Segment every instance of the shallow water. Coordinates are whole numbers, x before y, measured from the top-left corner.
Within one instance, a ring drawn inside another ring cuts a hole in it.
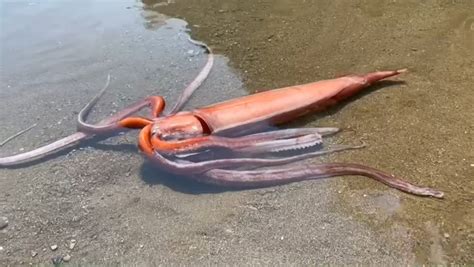
[[[103,83],[108,72],[113,76],[111,87],[92,119],[101,118],[141,97],[158,93],[171,103],[205,63],[200,50],[186,41],[185,22],[171,17],[182,18],[190,23],[193,36],[207,43],[220,55],[214,72],[188,106],[198,106],[245,94],[241,80],[248,93],[327,78],[347,73],[406,67],[410,71],[397,79],[406,83],[385,86],[322,115],[305,117],[290,126],[334,126],[352,129],[329,142],[357,143],[360,139],[369,144],[368,149],[335,155],[325,160],[362,163],[394,173],[418,184],[438,188],[447,194],[442,201],[410,196],[365,179],[352,177],[318,182],[306,182],[268,189],[202,194],[202,190],[176,184],[175,178],[156,180],[156,170],[145,165],[133,146],[136,134],[132,133],[111,140],[101,147],[81,149],[25,168],[0,171],[1,210],[11,221],[0,237],[1,254],[11,265],[23,261],[43,262],[56,254],[65,254],[67,250],[43,252],[32,258],[29,253],[74,237],[84,244],[73,252],[79,262],[111,262],[212,263],[356,263],[472,263],[474,259],[473,211],[474,189],[474,119],[474,5],[472,1],[377,1],[297,1],[167,1],[117,2],[86,1],[79,4],[35,1],[3,3],[1,9],[1,116],[4,127],[0,131],[0,140],[32,123],[39,123],[39,127],[2,148],[2,155],[30,149],[74,132],[74,116]]]

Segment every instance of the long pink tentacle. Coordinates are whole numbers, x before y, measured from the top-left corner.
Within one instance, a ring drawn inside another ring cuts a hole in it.
[[[26,163],[43,158],[54,153],[76,145],[80,142],[89,138],[92,138],[95,134],[91,133],[77,132],[75,133],[51,143],[30,151],[10,156],[0,158],[0,167],[6,167],[18,165]],[[148,102],[144,101],[140,101],[131,105],[115,114],[111,116],[106,118],[98,123],[98,125],[108,125],[117,122],[126,117],[147,106]],[[123,131],[128,130],[126,129],[122,129]]]
[[[347,150],[342,148],[332,150],[311,152],[290,157],[271,159],[239,158],[212,160],[200,162],[192,162],[184,160],[169,160],[162,155],[157,153],[149,157],[151,161],[155,163],[163,169],[172,173],[179,174],[191,175],[197,180],[210,184],[231,187],[256,187],[277,185],[290,183],[299,181],[347,175],[358,175],[368,177],[404,192],[421,196],[428,196],[436,198],[443,198],[444,193],[437,190],[425,187],[420,187],[388,174],[373,168],[357,164],[346,163],[296,164],[294,162],[329,153]],[[287,164],[294,163],[287,167],[264,170],[229,170],[221,168],[237,168],[241,166],[264,167]]]
[[[187,153],[216,147],[220,148],[229,149],[236,152],[246,152],[254,154],[264,152],[275,152],[299,149],[313,147],[322,143],[322,136],[332,134],[338,132],[339,128],[304,128],[300,129],[289,129],[279,130],[249,135],[238,137],[227,137],[212,135],[179,141],[171,141],[174,143],[181,143],[179,149],[164,150],[158,145],[153,145],[153,142],[167,142],[160,139],[151,141],[151,145],[156,152],[169,155],[178,154],[182,152]],[[182,142],[187,142],[187,145],[182,145]]]
[[[443,198],[445,193],[428,187],[420,187],[407,182],[401,179],[385,173],[379,170],[358,164],[344,163],[324,163],[322,164],[299,164],[284,168],[265,170],[244,171],[215,169],[207,171],[200,179],[204,182],[208,183],[233,187],[252,187],[267,186],[283,184],[306,180],[318,179],[330,177],[350,175],[358,175],[368,177],[404,192],[420,196],[427,196],[437,198]]]
[[[181,110],[197,88],[201,87],[200,86],[208,76],[213,65],[214,61],[214,57],[211,48],[204,43],[188,38],[189,41],[194,44],[200,46],[205,49],[208,55],[208,59],[206,64],[195,79],[187,86],[184,90],[173,107],[169,111],[165,111],[164,115],[169,115],[174,114]]]
[[[77,132],[73,134],[49,144],[33,150],[15,155],[0,158],[0,167],[5,167],[18,165],[46,157],[46,156],[64,149],[75,145],[81,141],[87,138],[93,136],[81,132]]]

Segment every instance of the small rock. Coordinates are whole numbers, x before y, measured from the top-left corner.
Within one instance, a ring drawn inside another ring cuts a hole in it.
[[[0,252],[4,250],[4,249],[1,245],[0,248]]]
[[[55,245],[51,245],[50,248],[52,251],[55,251],[58,247],[56,244]]]
[[[469,165],[472,167],[474,167],[474,163]]]
[[[142,244],[140,244],[139,247],[142,248],[145,246]]]
[[[61,256],[56,256],[52,258],[51,258],[53,265],[58,266],[63,262],[63,257]]]
[[[75,239],[71,239],[69,245],[69,249],[72,250],[73,250],[77,242]]]
[[[71,256],[68,254],[67,254],[63,257],[63,261],[65,262],[69,262],[71,260]]]
[[[444,237],[447,238],[451,237],[450,236],[448,233],[444,233]]]
[[[9,222],[8,221],[7,217],[0,217],[0,230],[1,230],[7,227]]]
[[[38,253],[35,251],[31,251],[31,257],[35,257]]]

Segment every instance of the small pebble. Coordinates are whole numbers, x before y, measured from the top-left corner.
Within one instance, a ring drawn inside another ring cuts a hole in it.
[[[0,247],[0,251],[3,251],[4,249],[1,245]]]
[[[447,238],[451,237],[450,236],[448,233],[444,233],[444,237]]]
[[[59,247],[56,245],[51,245],[50,248],[53,252],[54,251]]]
[[[63,257],[61,256],[56,256],[52,258],[51,258],[53,265],[58,266],[63,262]]]
[[[9,222],[8,221],[7,217],[0,217],[0,230],[1,230],[7,227]]]
[[[69,262],[71,260],[71,256],[68,254],[64,256],[63,259],[64,262]]]
[[[142,244],[140,244],[139,247],[142,248],[145,246]]]
[[[31,251],[31,257],[35,257],[38,253],[35,251]]]
[[[75,239],[71,239],[69,245],[69,249],[72,250],[73,250],[77,242]]]
[[[195,50],[188,50],[187,52],[188,56],[194,57],[196,55],[194,51]]]
[[[474,163],[469,165],[472,167],[474,167]]]

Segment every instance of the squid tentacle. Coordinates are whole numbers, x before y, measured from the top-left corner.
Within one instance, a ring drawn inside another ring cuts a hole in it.
[[[347,163],[300,164],[294,164],[295,161],[333,152],[346,150],[351,148],[345,147],[345,148],[322,151],[318,151],[289,157],[273,159],[237,158],[213,160],[197,162],[192,162],[180,159],[170,160],[154,150],[150,138],[151,125],[147,125],[140,133],[140,146],[151,161],[157,164],[162,168],[174,174],[184,174],[195,173],[194,178],[206,183],[234,187],[254,187],[275,185],[289,183],[298,181],[331,177],[349,175],[359,175],[371,178],[404,192],[422,196],[428,196],[436,198],[443,198],[444,194],[443,192],[430,188],[417,186],[373,168],[357,164]],[[262,170],[228,170],[223,168],[239,167],[243,165],[255,167],[266,167],[284,164],[290,164],[290,166],[285,168]]]
[[[242,170],[227,170],[221,168],[232,167],[236,167],[246,164],[255,167],[271,166],[292,163],[296,161],[334,152],[347,150],[352,148],[344,147],[343,148],[320,151],[289,157],[277,159],[265,159],[243,158],[214,160],[199,162],[193,162],[182,160],[172,161],[155,152],[150,158],[150,160],[169,172],[177,174],[184,174],[195,173],[194,178],[206,183],[231,187],[258,187],[285,184],[299,181],[332,177],[350,175],[358,175],[368,177],[404,192],[422,196],[428,196],[436,198],[443,198],[444,193],[431,188],[418,186],[373,168],[357,164],[345,163],[299,164],[291,164],[289,167],[276,169],[244,171]]]
[[[78,114],[77,119],[78,127],[77,127],[79,132],[80,130],[80,126],[84,127],[85,130],[88,127],[92,127],[92,125],[86,124],[85,120],[93,107],[94,107],[109,86],[110,85],[111,77],[110,72],[107,76],[107,79],[105,84],[101,90],[84,106]]]
[[[332,127],[307,127],[305,128],[297,128],[281,129],[272,131],[255,133],[246,135],[246,136],[253,137],[263,137],[268,138],[269,136],[268,135],[274,134],[278,134],[277,138],[282,138],[295,136],[300,135],[314,134],[316,133],[322,136],[327,136],[335,134],[341,131],[341,129],[340,128]]]
[[[157,117],[161,112],[164,109],[165,103],[164,99],[160,96],[154,96],[148,97],[133,104],[124,109],[120,112],[115,115],[114,120],[110,120],[105,119],[96,125],[90,124],[85,121],[88,115],[93,108],[109,86],[111,77],[110,74],[107,77],[107,81],[103,88],[87,103],[79,113],[77,117],[77,130],[81,132],[89,133],[94,134],[104,134],[114,132],[118,130],[123,128],[118,122],[123,119],[132,114],[137,112],[146,107],[149,106],[151,107],[151,113],[152,117]]]
[[[43,158],[47,156],[65,149],[76,145],[80,142],[89,138],[91,138],[96,134],[87,132],[81,132],[79,131],[77,132],[46,145],[40,147],[30,151],[10,156],[2,157],[0,159],[0,167],[6,167],[18,165],[26,163]],[[109,125],[112,123],[117,122],[135,112],[135,110],[145,107],[148,103],[142,101],[131,105],[123,110],[111,116],[106,118],[98,123],[98,125]],[[103,131],[105,132],[100,133],[104,135],[108,132]],[[119,128],[122,130],[128,130],[125,128]]]
[[[339,128],[331,128],[311,128],[278,130],[269,132],[253,134],[239,137],[228,137],[212,135],[203,136],[177,141],[166,141],[161,139],[157,136],[152,136],[151,141],[152,147],[157,151],[161,153],[170,155],[182,152],[190,152],[204,149],[212,147],[218,147],[227,149],[231,149],[237,152],[252,152],[259,153],[263,151],[272,151],[276,152],[311,147],[322,143],[322,135],[328,135],[338,132]],[[134,124],[134,121],[130,121],[130,124]]]
[[[188,41],[205,49],[206,53],[208,54],[208,58],[206,64],[199,73],[196,77],[183,91],[179,97],[175,104],[169,111],[165,111],[164,114],[165,116],[177,113],[179,111],[180,111],[190,98],[196,89],[200,87],[201,84],[205,81],[209,74],[213,66],[214,60],[214,56],[210,47],[204,43],[192,39],[192,38],[188,37]]]
[[[309,134],[301,136],[286,139],[274,140],[265,141],[257,143],[251,146],[244,147],[236,150],[238,152],[249,152],[253,153],[272,152],[280,152],[308,148],[316,146],[321,145],[323,141],[321,135],[316,133],[314,134]]]
[[[22,153],[10,156],[2,157],[0,159],[0,167],[7,167],[14,166],[26,163],[43,158],[54,153],[73,146],[86,139],[92,137],[92,135],[80,132],[77,132],[51,143],[27,152]]]
[[[171,160],[156,152],[148,156],[150,160],[169,172],[176,174],[205,173],[210,170],[221,168],[239,167],[243,165],[247,167],[251,166],[254,167],[266,167],[287,164],[306,159],[337,152],[362,148],[365,146],[343,146],[335,147],[330,149],[317,151],[288,157],[268,159],[250,158],[238,158],[222,159],[194,162],[178,159]]]
[[[85,119],[100,98],[105,92],[108,87],[110,80],[110,75],[109,75],[106,84],[92,100],[82,109],[78,115],[77,124],[78,122],[78,130],[84,132],[91,132],[95,134],[112,132],[124,127],[117,121],[119,121],[134,113],[139,111],[145,107],[150,106],[152,110],[151,113],[152,118],[158,117],[165,107],[165,102],[162,96],[152,96],[138,102],[125,109],[120,118],[107,124],[92,125],[85,122]],[[189,37],[188,41],[205,49],[205,52],[209,55],[206,64],[195,78],[183,91],[178,98],[178,100],[170,111],[165,113],[165,115],[171,115],[180,111],[193,94],[200,86],[208,76],[213,65],[214,57],[210,48],[204,43],[194,40]]]
[[[151,125],[147,125],[139,134],[139,147],[150,160],[169,172],[177,174],[202,173],[212,169],[221,168],[239,167],[245,164],[255,167],[259,167],[272,166],[286,164],[305,159],[326,154],[348,150],[362,148],[366,145],[363,144],[359,146],[341,146],[326,150],[307,153],[288,157],[269,159],[243,158],[238,158],[222,159],[194,162],[175,158],[171,160],[167,158],[157,151],[154,150],[151,142],[149,132],[150,134]]]
[[[200,178],[203,182],[232,187],[256,187],[285,184],[299,181],[349,175],[358,175],[368,177],[404,192],[420,196],[427,196],[437,198],[443,198],[445,193],[428,187],[420,187],[388,174],[376,169],[358,164],[346,163],[323,163],[321,164],[299,164],[284,168],[264,170],[259,170],[245,171],[233,170],[213,169],[208,171]]]
[[[241,152],[251,154],[274,152],[280,152],[308,148],[321,144],[322,144],[322,137],[338,133],[341,129],[333,127],[317,127],[313,128],[307,128],[287,129],[258,133],[245,136],[247,138],[252,138],[261,137],[258,143],[255,143],[248,146],[244,146],[240,148],[232,148],[233,152]]]
[[[122,120],[146,107],[150,106],[152,110],[151,112],[153,117],[157,117],[163,109],[164,105],[164,100],[159,96],[151,96],[135,103],[124,110],[126,112],[122,112],[121,116],[116,116],[115,120],[107,124],[100,123],[96,125],[90,124],[85,122],[84,115],[85,113],[78,115],[78,131],[94,134],[104,134],[116,132],[118,130],[124,130],[124,128],[120,122]],[[153,115],[157,114],[157,116]]]

